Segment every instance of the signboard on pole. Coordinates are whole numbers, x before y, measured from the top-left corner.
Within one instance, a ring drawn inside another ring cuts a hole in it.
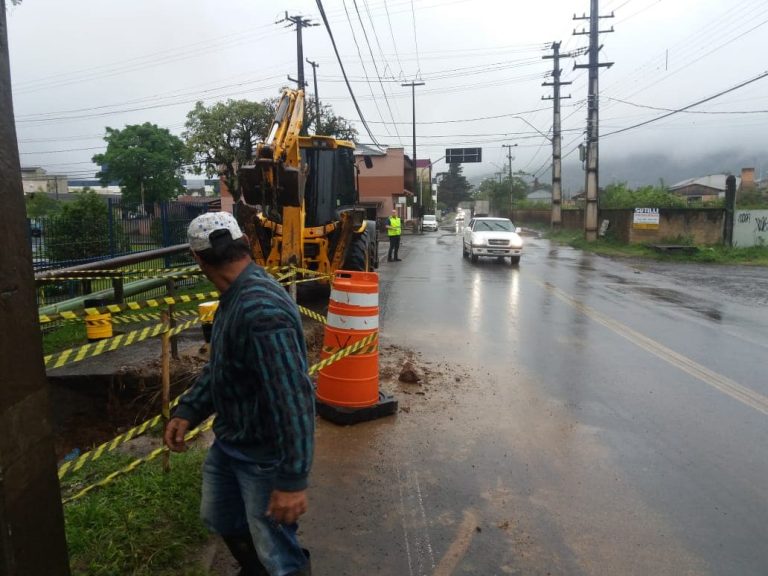
[[[648,230],[658,230],[660,221],[659,210],[658,208],[635,208],[633,216],[633,229]]]
[[[482,148],[457,148],[455,149],[446,149],[445,157],[445,161],[447,164],[468,163],[477,163],[482,161]]]

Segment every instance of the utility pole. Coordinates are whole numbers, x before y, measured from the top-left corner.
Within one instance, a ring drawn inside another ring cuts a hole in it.
[[[37,311],[29,232],[26,218],[12,100],[5,0],[0,0],[0,201],[4,209],[0,212],[0,242],[4,248],[0,253],[0,325],[5,327],[0,333],[0,373],[2,377],[0,392],[0,572],[3,576],[66,576],[70,574],[61,498],[56,469],[52,420]]]
[[[560,86],[569,85],[573,82],[564,82],[560,80],[562,70],[560,68],[560,42],[553,42],[552,46],[553,54],[543,56],[544,59],[553,59],[553,82],[544,82],[542,86],[553,86],[553,96],[543,96],[542,100],[553,100],[553,108],[554,112],[552,145],[553,151],[552,178],[552,206],[551,223],[552,229],[556,231],[561,228],[562,178],[561,129],[561,109],[560,105],[561,99],[570,99],[570,95],[563,97],[560,92]]]
[[[416,122],[415,91],[415,87],[425,85],[425,83],[413,81],[409,83],[402,83],[401,86],[406,87],[412,87],[412,136],[413,154],[412,158],[414,171],[414,184],[416,184],[415,180],[418,175],[416,167],[417,156],[416,153]],[[422,198],[419,198],[420,210],[423,209]]]
[[[508,177],[511,184],[512,178],[512,161],[514,158],[512,155],[512,148],[519,146],[516,144],[510,145],[506,144],[502,144],[502,147],[508,149],[508,155],[507,153],[508,163]]]
[[[319,64],[308,59],[305,61],[312,66],[313,72],[313,79],[315,102],[315,111],[316,115],[315,124],[315,132],[319,134],[320,132],[320,105],[318,89],[317,82],[317,75],[316,70],[319,66]]]
[[[310,19],[299,16],[289,16],[285,11],[285,16],[283,20],[278,21],[277,23],[288,22],[287,27],[295,26],[297,34],[297,79],[293,79],[289,76],[289,80],[297,83],[299,89],[303,90],[307,85],[305,81],[304,68],[303,43],[302,38],[302,29],[306,27],[317,26],[320,24],[311,22]]]
[[[510,193],[510,218],[513,207],[513,195],[512,172],[512,161],[514,158],[512,155],[512,148],[517,147],[517,144],[507,145],[509,144],[502,144],[502,148],[507,148],[508,168],[508,178]]]
[[[318,26],[318,24],[312,22],[307,18],[300,16],[289,16],[286,10],[284,19],[276,23],[288,22],[287,27],[295,26],[297,35],[297,76],[296,80],[288,76],[288,80],[297,83],[298,89],[303,91],[307,84],[305,81],[302,30],[304,27]],[[300,134],[305,135],[308,133],[308,127],[303,122]]]
[[[588,113],[586,147],[586,167],[585,190],[586,198],[585,221],[585,240],[590,241],[597,240],[598,222],[599,160],[599,67],[611,67],[613,63],[599,63],[598,53],[602,46],[598,44],[600,33],[614,32],[613,27],[609,30],[599,30],[599,20],[603,18],[614,18],[613,12],[607,16],[599,16],[599,0],[591,0],[590,16],[578,17],[574,15],[573,20],[589,20],[590,24],[589,32],[583,29],[579,31],[574,30],[573,35],[589,35],[589,64],[575,66],[576,69],[587,68],[589,72]]]

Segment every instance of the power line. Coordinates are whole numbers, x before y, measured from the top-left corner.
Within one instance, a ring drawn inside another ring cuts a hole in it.
[[[386,0],[384,0],[384,6],[386,11],[388,24],[395,54],[398,63],[400,76],[402,77],[403,73],[402,65],[400,59],[397,48],[397,43],[394,37],[392,25],[388,5]]]
[[[378,100],[374,94],[373,88],[365,66],[363,60],[360,48],[346,4],[346,0],[342,0],[342,4],[344,8],[354,43],[355,44],[362,69],[375,107],[379,117],[382,122],[385,120],[378,104]],[[389,135],[389,129],[385,124],[385,128]],[[345,82],[347,78],[345,74]]]
[[[683,112],[691,108],[715,99],[762,79],[768,76],[768,70],[757,76],[718,93],[688,105],[682,108],[673,110],[668,113],[637,124],[607,133],[602,136],[605,137],[621,133],[644,126],[671,116],[675,114]]]
[[[549,109],[550,108],[538,108],[534,109],[507,114],[496,115],[464,119],[462,119],[435,121],[422,121],[416,122],[417,126],[421,125],[436,124],[448,124],[455,123],[472,122],[484,120],[498,119],[502,118],[513,117]],[[405,125],[411,125],[411,122],[398,122],[398,124]],[[371,121],[370,124],[377,124],[378,122]]]
[[[380,85],[390,117],[393,123],[395,122],[395,118],[380,73],[373,52],[356,0],[353,0],[353,4],[362,30],[363,30],[364,38],[370,54],[374,67],[374,69]],[[402,144],[399,133],[395,123],[393,125],[398,141]]]
[[[346,80],[347,78],[346,72],[339,54],[337,46],[321,0],[316,0],[317,5],[321,15],[322,19],[327,30],[339,65]],[[350,95],[352,99],[361,122],[370,138],[373,143],[380,148],[382,148],[378,141],[373,135],[363,115],[358,102],[355,96],[350,83],[347,80],[346,84]]]
[[[753,110],[731,111],[714,111],[694,110],[692,111],[686,110],[683,112],[690,114],[724,115],[736,115],[759,114],[763,114],[768,113],[768,110]],[[676,109],[653,106],[635,103],[617,98],[609,97],[606,99],[639,108],[654,110],[659,111],[674,112],[678,111]]]
[[[416,21],[415,11],[414,9],[413,0],[411,0],[411,8],[413,28],[414,40],[416,53],[417,63],[417,69],[415,77],[420,77],[421,71],[421,67],[419,59],[418,34],[417,36]]]

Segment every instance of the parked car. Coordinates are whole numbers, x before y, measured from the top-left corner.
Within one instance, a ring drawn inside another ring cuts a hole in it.
[[[456,221],[461,221],[463,222],[465,218],[465,216],[464,212],[460,209],[461,210],[457,211],[455,218]]]
[[[477,262],[479,257],[494,257],[502,259],[509,256],[512,265],[518,264],[522,255],[523,241],[519,234],[521,229],[516,227],[508,218],[477,217],[472,219],[464,230],[462,238],[462,250],[464,258],[470,258],[473,263]]]
[[[435,215],[424,215],[422,223],[422,227],[424,231],[438,231],[438,223],[437,219]]]

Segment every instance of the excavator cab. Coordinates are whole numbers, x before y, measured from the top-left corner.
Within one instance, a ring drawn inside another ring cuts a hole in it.
[[[358,195],[353,143],[325,136],[299,136],[303,106],[303,92],[286,89],[281,100],[270,137],[255,148],[253,162],[240,168],[239,175],[242,202],[238,203],[236,215],[245,232],[251,239],[253,256],[257,263],[267,266],[291,265],[330,276],[338,269],[361,271],[372,270],[378,266],[378,249],[375,222],[365,220],[365,209],[357,207]]]

